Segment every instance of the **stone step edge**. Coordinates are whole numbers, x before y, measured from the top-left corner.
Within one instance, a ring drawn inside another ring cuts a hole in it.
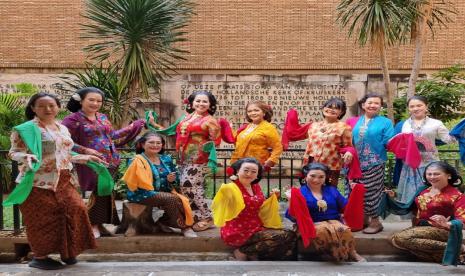
[[[109,254],[103,253],[83,253],[78,256],[78,262],[91,262],[95,263],[100,262],[159,262],[182,261],[192,262],[205,261],[235,261],[232,253],[218,252],[179,252],[175,253],[113,253]],[[361,255],[369,262],[389,262],[404,261],[413,262],[417,260],[413,256],[403,255]],[[14,253],[0,253],[0,263],[18,263]],[[300,254],[299,260],[310,261],[322,261],[317,258],[314,258],[310,255]],[[51,254],[50,256],[55,259],[59,260],[59,255],[55,254]],[[27,261],[23,259],[22,263],[27,263]]]

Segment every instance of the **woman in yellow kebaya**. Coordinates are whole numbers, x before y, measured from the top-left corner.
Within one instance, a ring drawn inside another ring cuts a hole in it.
[[[249,123],[243,126],[237,131],[235,145],[235,150],[232,155],[231,159],[231,163],[245,157],[251,157],[255,158],[264,166],[265,170],[269,169],[279,162],[279,158],[283,150],[280,136],[275,126],[270,123],[273,115],[273,112],[270,106],[263,102],[259,101],[255,101],[247,104],[246,109],[246,119]]]

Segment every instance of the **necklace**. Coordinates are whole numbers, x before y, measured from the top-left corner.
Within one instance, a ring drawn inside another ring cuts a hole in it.
[[[412,128],[413,132],[415,136],[421,136],[422,134],[423,128],[425,125],[427,121],[428,117],[426,117],[418,124],[416,124],[416,123],[412,118],[408,119],[410,120],[410,124]]]
[[[364,136],[367,130],[368,126],[368,125],[370,122],[372,118],[368,118],[365,116],[364,115],[364,120],[362,126],[360,126],[359,136],[361,137],[365,137]]]
[[[324,133],[333,128],[334,123],[335,123],[338,121],[334,122],[329,122],[323,121],[321,125],[321,127],[319,131],[322,133]]]
[[[256,124],[250,123],[247,127],[241,134],[244,136],[248,135],[249,134],[254,130],[255,130],[258,125]]]

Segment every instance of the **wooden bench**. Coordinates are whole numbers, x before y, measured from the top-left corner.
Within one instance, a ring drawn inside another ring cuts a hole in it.
[[[124,233],[125,236],[134,236],[144,234],[153,234],[160,231],[159,227],[156,222],[160,216],[154,218],[153,211],[160,212],[164,211],[149,206],[136,203],[132,203],[126,200],[123,203],[123,209],[122,220],[121,224],[118,228],[118,233]]]

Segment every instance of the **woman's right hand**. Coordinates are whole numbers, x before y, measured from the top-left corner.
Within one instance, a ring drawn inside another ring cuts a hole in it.
[[[161,125],[156,123],[154,118],[152,114],[153,113],[149,113],[149,123],[154,127],[157,129],[163,129],[165,128]]]
[[[38,162],[38,160],[36,156],[32,154],[27,154],[26,157],[26,162],[29,168],[32,169],[33,162]]]

